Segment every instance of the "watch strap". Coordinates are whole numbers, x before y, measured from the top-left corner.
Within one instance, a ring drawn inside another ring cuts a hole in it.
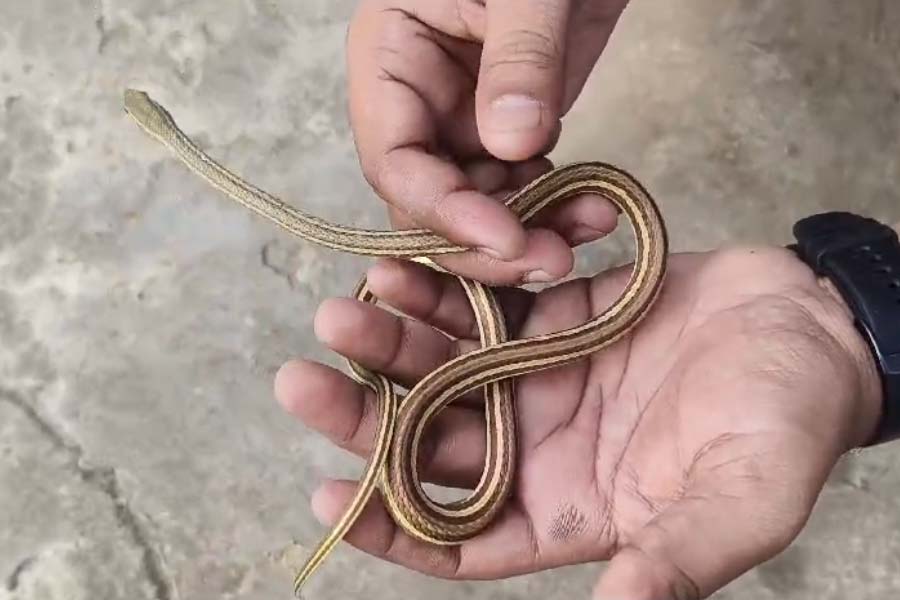
[[[877,363],[882,380],[884,402],[881,421],[875,437],[869,445],[900,439],[900,244],[897,233],[890,227],[872,219],[845,212],[829,212],[808,217],[795,224],[794,233],[797,243],[792,247],[801,259],[819,275],[829,278],[847,303],[855,318],[856,324],[866,339]]]

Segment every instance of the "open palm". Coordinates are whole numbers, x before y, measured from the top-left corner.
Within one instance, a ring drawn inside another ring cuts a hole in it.
[[[506,513],[485,533],[458,547],[432,547],[410,539],[392,523],[383,507],[374,500],[345,539],[366,552],[436,576],[456,578],[497,578],[569,564],[613,559],[597,587],[599,597],[660,598],[702,598],[785,547],[800,532],[834,463],[844,451],[864,442],[877,417],[878,383],[845,308],[790,252],[775,248],[746,248],[672,257],[665,290],[637,332],[587,361],[521,378],[516,385],[520,456],[515,489]],[[316,319],[317,336],[332,349],[402,382],[413,382],[449,358],[476,345],[473,317],[456,281],[413,264],[384,261],[370,271],[370,285],[379,298],[409,316],[405,318],[350,300],[326,301]],[[344,448],[366,456],[374,434],[374,397],[338,370],[299,360],[285,366],[278,375],[275,392],[288,410]],[[522,338],[578,325],[613,301],[624,285],[628,270],[616,270],[594,278],[567,282],[538,294],[512,289],[500,291],[514,334]],[[475,399],[462,399],[441,414],[431,432],[424,477],[437,484],[469,488],[477,482],[483,462],[485,441],[483,417]],[[313,498],[314,511],[326,523],[335,520],[355,489],[352,482],[327,482]]]

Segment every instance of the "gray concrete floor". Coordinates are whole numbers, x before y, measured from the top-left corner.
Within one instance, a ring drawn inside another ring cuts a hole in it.
[[[344,109],[343,42],[351,0],[264,1],[260,0],[4,0],[0,10],[0,600],[288,598],[290,573],[323,531],[310,514],[307,499],[322,475],[354,475],[360,466],[282,414],[271,397],[271,378],[282,361],[301,354],[340,363],[314,343],[310,318],[320,298],[348,292],[365,262],[301,244],[218,196],[139,133],[121,109],[121,90],[130,85],[146,88],[165,102],[214,154],[274,192],[303,201],[322,216],[384,225],[383,213],[359,175]],[[675,249],[703,249],[735,240],[786,242],[793,219],[823,208],[847,207],[900,221],[900,4],[885,1],[795,0],[634,0],[585,94],[571,115],[555,159],[603,159],[630,168],[655,192],[670,222]],[[806,531],[783,555],[751,572],[718,595],[722,599],[886,599],[900,590],[900,448],[893,446],[848,459],[836,470]],[[310,587],[310,597],[585,598],[600,567],[591,565],[491,583],[449,583],[406,572],[341,546]],[[627,241],[616,241],[584,255],[594,268],[627,258]]]

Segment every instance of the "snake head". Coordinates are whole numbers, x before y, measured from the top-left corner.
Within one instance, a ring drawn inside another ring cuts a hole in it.
[[[150,98],[148,94],[142,91],[133,89],[126,89],[124,93],[124,107],[126,112],[145,130],[152,135],[163,140],[171,133],[175,125],[172,117],[163,107]]]

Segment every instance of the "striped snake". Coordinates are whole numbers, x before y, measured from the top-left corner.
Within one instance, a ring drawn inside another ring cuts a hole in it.
[[[610,201],[630,220],[635,237],[636,257],[630,279],[620,297],[608,308],[578,327],[525,339],[508,340],[504,316],[492,290],[479,282],[457,276],[475,313],[481,347],[457,357],[428,374],[412,388],[401,403],[390,379],[349,360],[349,368],[357,380],[371,388],[377,397],[378,424],[373,449],[354,499],[296,576],[294,589],[298,596],[302,586],[356,520],[377,486],[394,521],[412,537],[434,544],[458,544],[484,530],[502,510],[513,483],[516,460],[516,436],[513,382],[514,377],[573,362],[600,350],[624,336],[644,317],[659,293],[666,272],[667,234],[655,201],[631,175],[610,165],[593,162],[558,167],[508,197],[505,204],[525,223],[544,208],[583,193],[597,193]],[[249,184],[209,157],[179,128],[170,114],[143,91],[125,90],[125,111],[149,134],[161,142],[185,164],[226,195],[301,238],[332,249],[359,255],[405,258],[442,270],[429,258],[468,250],[426,230],[370,231],[334,224],[310,215]],[[434,502],[422,488],[417,459],[425,430],[443,408],[455,399],[477,388],[484,388],[487,448],[481,479],[467,498],[447,503]],[[363,277],[353,293],[358,300],[375,303]]]

